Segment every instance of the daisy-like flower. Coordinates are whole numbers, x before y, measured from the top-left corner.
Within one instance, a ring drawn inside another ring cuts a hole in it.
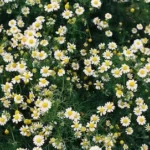
[[[102,63],[102,67],[103,66],[108,69],[109,69],[112,64],[112,61],[108,60],[106,60]]]
[[[118,98],[123,97],[123,91],[121,90],[117,90],[116,93],[116,95]]]
[[[91,123],[92,122],[98,123],[100,119],[98,115],[92,115],[90,119]]]
[[[147,63],[144,68],[148,71],[146,72],[150,72],[150,63]]]
[[[148,133],[150,130],[150,124],[148,124],[150,123],[146,124],[145,129]]]
[[[129,127],[125,129],[127,130],[125,131],[127,135],[132,135],[133,131],[133,128]]]
[[[113,33],[109,30],[107,30],[106,32],[105,30],[105,35],[108,37],[112,37]]]
[[[85,9],[84,8],[80,6],[81,7],[78,7],[75,11],[76,14],[78,15],[82,15],[84,13]]]
[[[104,106],[100,106],[98,107],[97,108],[97,113],[101,114],[99,115],[101,116],[106,114],[106,112],[107,112],[105,107]]]
[[[113,112],[115,108],[114,104],[111,102],[107,102],[105,105],[106,111],[109,112]]]
[[[116,49],[117,48],[117,44],[115,42],[111,42],[108,44],[108,48],[112,50]]]
[[[17,65],[17,70],[20,74],[21,73],[25,72],[27,67],[26,62],[22,61],[23,62],[18,62]]]
[[[48,86],[49,82],[50,81],[48,81],[44,78],[40,78],[39,81],[39,85],[40,87],[44,87]]]
[[[58,50],[54,52],[54,55],[55,59],[59,60],[63,58],[64,57],[64,53],[62,51]]]
[[[41,100],[39,106],[41,111],[44,112],[46,112],[51,108],[52,104],[48,99],[44,99],[42,102]]]
[[[49,5],[45,5],[44,8],[46,12],[51,12],[55,9],[53,9],[53,5],[51,4],[47,4]]]
[[[93,146],[89,149],[92,150],[103,150],[99,147],[97,146]]]
[[[113,53],[111,51],[107,50],[103,53],[103,57],[106,59],[111,59],[113,55]]]
[[[133,111],[135,115],[140,116],[142,113],[141,109],[139,107],[135,107]]]
[[[136,104],[140,106],[141,105],[144,103],[144,99],[140,97],[138,97],[138,99],[137,97],[135,101],[136,103]]]
[[[16,26],[16,20],[13,19],[9,21],[8,25],[11,27]]]
[[[40,43],[40,45],[44,46],[44,47],[48,45],[48,41],[46,40],[41,40]]]
[[[65,114],[64,114],[66,118],[73,119],[74,117],[74,110],[73,112],[72,108],[67,108]]]
[[[68,41],[67,46],[67,50],[72,53],[73,53],[76,48],[76,45],[72,43],[69,43]]]
[[[50,76],[50,71],[48,66],[43,66],[40,71],[40,72],[43,77],[47,77]]]
[[[137,72],[139,73],[137,73],[139,77],[144,78],[147,76],[147,70],[143,68],[142,68]]]
[[[128,65],[124,64],[121,66],[121,69],[122,73],[129,73],[130,71],[130,69]]]
[[[31,38],[27,38],[26,45],[30,48],[34,48],[37,44],[37,40],[33,37],[29,37]]]
[[[4,126],[6,124],[8,120],[6,116],[4,115],[3,114],[0,118],[0,126]]]
[[[121,77],[122,74],[121,69],[117,68],[113,69],[112,68],[111,72],[114,77],[117,78]]]
[[[96,89],[98,90],[103,88],[104,86],[104,85],[101,81],[97,80],[96,79],[96,83],[94,83]]]
[[[25,83],[28,83],[31,79],[32,81],[32,78],[33,74],[29,71],[25,72],[24,71],[22,78]]]
[[[27,15],[31,12],[30,11],[29,7],[23,7],[21,10],[22,14],[26,16]]]
[[[91,3],[92,7],[99,8],[100,8],[102,4],[100,0],[91,0]]]
[[[141,148],[140,146],[141,149],[139,150],[148,150],[149,149],[148,145],[144,144],[142,144]]]
[[[126,83],[127,89],[131,90],[132,91],[136,91],[138,86],[137,83],[137,81],[133,80],[128,80]]]
[[[3,60],[6,62],[12,62],[13,60],[13,56],[9,53],[3,53],[2,56],[3,56]]]
[[[105,15],[105,19],[108,20],[112,18],[112,15],[110,13],[106,13]]]
[[[74,121],[73,123],[74,124],[70,126],[75,130],[73,131],[79,131],[80,130],[82,126],[78,121]]]
[[[8,82],[6,82],[6,83],[1,85],[3,92],[10,93],[13,88],[13,84]]]
[[[120,121],[123,127],[124,126],[126,127],[129,126],[131,121],[130,121],[129,117],[125,116],[126,117],[122,117],[120,120]]]
[[[14,97],[14,102],[17,104],[19,104],[23,102],[23,96],[19,94],[16,94]]]
[[[137,121],[139,125],[143,125],[146,124],[146,120],[145,116],[138,116],[136,120]]]
[[[91,66],[85,66],[84,70],[82,71],[88,76],[92,76],[94,72],[94,71]]]
[[[59,3],[54,1],[54,2],[51,3],[54,11],[56,11],[60,9],[60,4]]]
[[[79,64],[74,62],[73,62],[71,66],[72,66],[73,70],[79,70]]]
[[[139,39],[134,40],[134,43],[133,43],[136,48],[136,49],[140,49],[143,48],[143,44],[141,40]]]
[[[89,130],[92,132],[96,130],[95,129],[97,126],[98,125],[94,122],[92,121],[88,123],[87,123],[86,127],[90,129]]]
[[[99,17],[95,17],[93,20],[93,22],[96,26],[97,25],[101,22],[100,21]]]
[[[41,29],[43,28],[41,27],[43,27],[41,22],[40,21],[35,21],[32,25],[34,30],[35,29],[37,31]]]
[[[91,63],[95,65],[98,65],[100,60],[100,57],[96,55],[95,56],[91,56],[90,59]]]
[[[59,69],[58,72],[58,76],[63,76],[65,74],[65,70],[63,69]]]
[[[41,60],[45,60],[48,56],[46,52],[45,51],[42,51],[38,52],[38,54],[37,59]]]
[[[59,34],[61,36],[65,35],[67,31],[67,27],[65,26],[60,26],[58,29],[58,31],[56,31],[56,34]]]
[[[144,104],[143,104],[139,106],[141,111],[144,112],[146,112],[148,109],[148,105]]]
[[[35,137],[34,135],[33,142],[35,145],[40,147],[41,146],[44,144],[44,136],[40,135],[36,135]]]
[[[73,16],[73,12],[69,10],[64,10],[64,12],[62,14],[63,18],[68,19],[72,17]]]
[[[23,115],[20,113],[15,113],[13,116],[12,122],[17,124],[23,120]]]

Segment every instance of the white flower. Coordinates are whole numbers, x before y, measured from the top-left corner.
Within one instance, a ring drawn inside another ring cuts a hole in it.
[[[33,139],[33,143],[37,146],[42,146],[44,143],[44,137],[41,135],[36,135]]]
[[[127,116],[126,117],[122,117],[120,121],[123,127],[124,126],[126,127],[129,126],[131,121],[130,120]]]
[[[132,91],[137,90],[138,84],[137,86],[137,81],[133,80],[128,80],[126,84],[127,88],[128,89]]]
[[[137,26],[136,26],[138,30],[142,30],[143,29],[143,25],[141,24],[137,24]]]
[[[94,121],[90,121],[92,122],[87,123],[86,127],[88,127],[91,132],[95,131],[95,129],[97,126],[97,125]]]
[[[16,94],[14,97],[14,102],[17,104],[19,104],[23,102],[23,96],[19,94]]]
[[[43,77],[47,77],[50,76],[50,71],[48,66],[43,66],[40,71],[40,72]]]
[[[37,59],[41,60],[45,60],[47,57],[48,56],[46,52],[45,51],[42,51],[38,52],[38,54]]]
[[[127,135],[132,135],[133,131],[133,128],[129,127],[125,129],[127,130],[126,131]]]
[[[139,107],[135,107],[133,111],[135,115],[139,116],[140,114],[141,116],[142,112],[140,108]]]
[[[112,18],[112,15],[110,13],[106,13],[105,16],[105,17],[107,20]]]
[[[140,109],[142,112],[146,112],[148,109],[148,105],[144,104],[142,104],[141,106],[140,104]]]
[[[73,16],[73,12],[69,10],[65,10],[62,14],[63,18],[68,19]]]
[[[113,34],[112,31],[108,30],[106,32],[105,30],[105,35],[108,37],[112,37]]]
[[[96,89],[98,90],[103,88],[104,86],[102,85],[104,85],[101,81],[97,80],[96,79],[96,83],[94,83]]]
[[[82,7],[78,7],[75,12],[77,15],[82,15],[84,13],[85,9]]]
[[[84,70],[82,71],[88,76],[92,76],[94,72],[94,71],[91,66],[85,66]]]
[[[8,82],[6,82],[6,83],[1,85],[2,87],[3,92],[9,93],[9,91],[10,93],[13,88],[13,84]]]
[[[136,120],[137,121],[139,125],[144,125],[146,123],[146,119],[145,116],[138,116]]]
[[[31,79],[32,81],[32,77],[33,75],[29,70],[28,72],[24,72],[23,75],[23,77],[22,78],[25,83],[28,83]]]
[[[60,26],[58,29],[58,31],[56,31],[56,34],[59,34],[61,36],[65,35],[67,31],[67,27],[65,26]]]
[[[98,65],[100,60],[100,57],[96,55],[92,56],[90,58],[91,63],[95,65]]]
[[[149,149],[148,145],[144,144],[143,143],[140,150],[148,150]]]
[[[91,0],[91,5],[96,8],[100,8],[102,4],[100,0]]]
[[[112,68],[111,72],[114,77],[117,78],[121,77],[122,74],[121,69],[117,68],[113,69]]]
[[[143,78],[147,76],[147,70],[143,68],[142,68],[137,72],[139,73],[137,73],[139,77]]]
[[[63,58],[64,56],[63,52],[59,50],[56,50],[54,53],[54,55],[55,59],[59,60]]]
[[[105,115],[107,110],[106,107],[102,106],[98,106],[100,107],[97,107],[97,113],[101,114],[100,115],[100,116]]]
[[[4,115],[3,114],[0,118],[0,126],[4,126],[6,124],[8,120],[6,116]]]
[[[117,44],[115,42],[111,42],[108,44],[108,48],[112,50],[116,49],[117,48]]]
[[[143,48],[143,44],[141,40],[139,39],[134,40],[134,43],[133,43],[136,48],[139,49]]]
[[[41,100],[39,106],[41,111],[44,112],[48,111],[51,107],[52,105],[52,104],[48,99],[44,99],[42,102]]]
[[[114,104],[111,102],[107,102],[105,105],[106,111],[109,112],[113,112],[115,108]]]
[[[33,37],[29,37],[28,39],[27,37],[26,45],[30,48],[34,48],[37,44],[37,40]]]
[[[44,87],[48,86],[49,82],[50,81],[48,81],[44,78],[40,78],[39,81],[39,85],[40,87]]]
[[[97,146],[93,146],[89,149],[92,150],[103,150],[99,147]]]
[[[130,71],[130,69],[128,65],[124,64],[122,64],[121,69],[122,73],[129,73]]]
[[[19,113],[17,113],[14,115],[13,116],[12,122],[18,124],[18,122],[21,122],[23,118],[23,115]]]
[[[13,19],[9,21],[8,25],[11,27],[16,26],[16,20]]]
[[[59,69],[58,72],[58,76],[63,76],[65,74],[65,70],[63,69]]]

